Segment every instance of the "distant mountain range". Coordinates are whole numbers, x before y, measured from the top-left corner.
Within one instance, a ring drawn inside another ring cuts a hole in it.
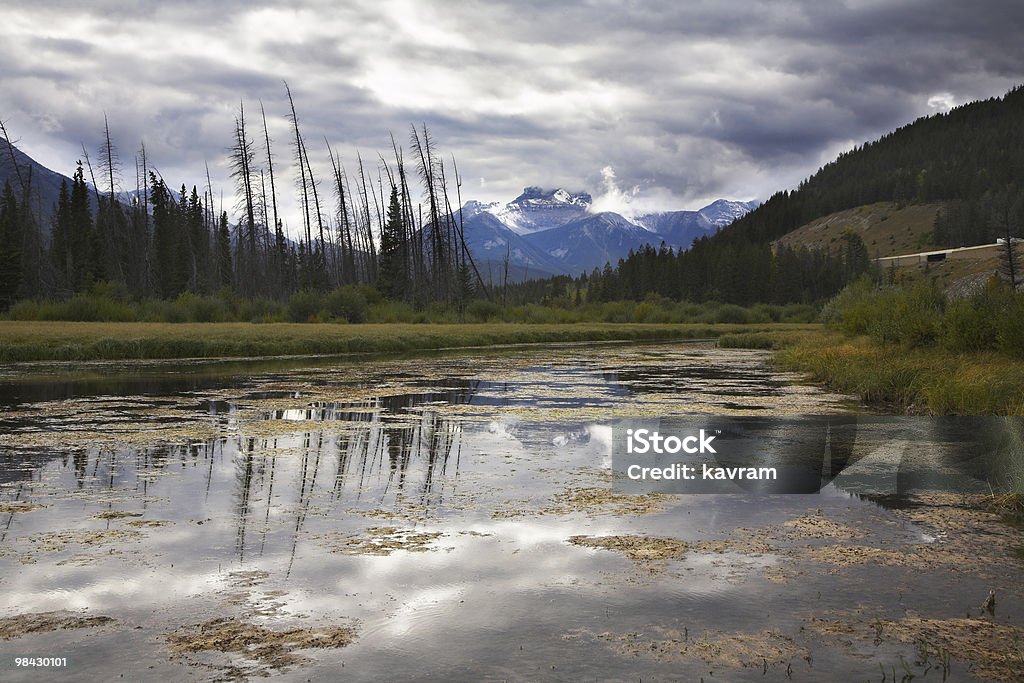
[[[740,202],[720,199],[697,211],[675,211],[641,214],[629,218],[614,212],[592,213],[592,196],[584,192],[571,193],[559,187],[549,191],[538,187],[527,187],[520,196],[505,204],[468,201],[462,209],[466,242],[485,280],[497,283],[503,280],[507,255],[509,279],[514,281],[563,274],[575,275],[611,264],[648,244],[658,248],[663,243],[675,249],[687,249],[696,238],[713,234],[757,206],[756,202]],[[16,148],[14,152],[23,175],[31,174],[35,208],[46,229],[50,224],[62,180],[72,183],[69,178],[46,168]],[[19,182],[5,142],[0,138],[0,187],[6,179],[17,189]],[[136,199],[134,191],[119,193],[119,200],[128,206]]]
[[[70,188],[71,179],[47,168],[37,162],[13,145],[9,147],[7,141],[0,137],[0,189],[5,182],[9,182],[17,197],[21,199],[21,183],[31,184],[33,208],[44,224],[48,226],[58,200],[61,181],[67,181]],[[17,170],[12,162],[10,149],[17,163]]]
[[[561,188],[546,191],[538,187],[527,187],[520,196],[505,204],[470,201],[464,205],[462,215],[467,245],[485,273],[501,272],[507,255],[511,274],[513,265],[521,277],[539,277],[558,274],[577,274],[611,264],[646,245],[659,247],[662,242],[675,249],[686,249],[699,237],[712,234],[756,207],[757,202],[742,202],[720,199],[697,211],[673,211],[642,214],[629,218],[614,212],[591,213],[592,197],[586,193],[571,193]]]

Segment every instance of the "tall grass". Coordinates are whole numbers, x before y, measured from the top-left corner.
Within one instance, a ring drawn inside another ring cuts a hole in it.
[[[366,286],[345,286],[329,292],[306,290],[296,292],[284,301],[265,299],[243,300],[226,289],[211,297],[185,293],[173,300],[135,299],[120,285],[100,282],[87,291],[65,300],[21,301],[12,306],[4,317],[10,320],[54,320],[96,322],[245,322],[268,323],[283,322],[306,323],[496,323],[561,324],[602,322],[611,323],[684,324],[706,323],[762,324],[774,322],[791,323],[811,323],[817,319],[817,310],[810,305],[794,304],[784,306],[763,304],[747,307],[711,302],[700,303],[680,302],[656,296],[638,302],[629,300],[575,305],[502,305],[498,302],[481,299],[471,301],[463,308],[434,302],[421,307],[384,299],[376,289]]]
[[[939,346],[910,348],[893,345],[883,346],[864,336],[851,338],[835,333],[812,333],[796,337],[796,343],[781,348],[775,355],[776,364],[784,369],[807,373],[812,380],[844,393],[853,393],[867,403],[889,408],[897,412],[943,415],[1024,415],[1024,362],[993,352],[970,354],[955,353]]]
[[[744,326],[713,324],[610,324],[606,323],[556,324],[408,324],[318,325],[279,323],[257,325],[246,323],[101,323],[79,322],[0,321],[0,361],[232,357],[393,352],[513,344],[632,340],[706,339],[743,330]],[[773,328],[790,329],[801,326],[768,324],[751,327],[753,331],[765,331]]]

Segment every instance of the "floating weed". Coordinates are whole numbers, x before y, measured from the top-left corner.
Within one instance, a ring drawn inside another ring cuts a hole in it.
[[[215,618],[202,623],[186,626],[166,636],[170,652],[179,654],[196,653],[207,651],[236,654],[248,659],[257,661],[263,669],[259,674],[268,676],[271,672],[285,670],[303,661],[293,651],[304,649],[343,648],[355,641],[357,629],[350,626],[334,626],[319,628],[306,628],[278,631],[234,618]]]
[[[430,543],[444,535],[440,532],[428,532],[392,527],[371,527],[366,529],[364,535],[328,534],[319,537],[332,552],[351,555],[372,555],[385,556],[397,551],[416,552],[426,552],[434,549]]]
[[[105,616],[84,616],[66,611],[22,614],[0,619],[0,640],[9,640],[31,634],[59,630],[64,630],[97,627],[116,623],[113,618]]]

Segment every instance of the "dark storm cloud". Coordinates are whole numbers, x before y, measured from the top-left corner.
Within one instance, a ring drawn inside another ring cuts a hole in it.
[[[287,173],[290,133],[282,80],[290,83],[313,161],[326,165],[325,137],[350,161],[358,150],[373,162],[379,149],[390,157],[390,133],[405,144],[410,123],[427,123],[444,154],[455,153],[466,182],[463,194],[487,199],[512,198],[525,184],[560,185],[597,192],[609,166],[626,192],[639,187],[636,201],[680,209],[720,195],[763,198],[781,186],[793,185],[838,152],[949,105],[1001,94],[1024,78],[1024,3],[992,0],[980,3],[877,0],[765,2],[730,0],[687,2],[614,2],[602,0],[445,3],[403,0],[338,3],[302,0],[286,7],[269,3],[199,1],[181,4],[100,0],[88,4],[44,1],[14,4],[0,28],[0,115],[18,132],[31,155],[33,143],[50,163],[79,146],[98,147],[105,111],[123,149],[134,149],[143,138],[166,174],[198,179],[208,159],[216,181],[229,187],[224,159],[241,99],[255,127],[262,99],[283,171]]]

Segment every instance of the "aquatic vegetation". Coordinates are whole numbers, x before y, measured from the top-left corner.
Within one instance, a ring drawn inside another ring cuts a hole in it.
[[[113,618],[105,616],[89,616],[67,611],[55,611],[53,612],[21,614],[12,617],[0,618],[0,640],[9,640],[30,634],[61,630],[88,628],[111,625],[117,623]]]
[[[357,629],[349,626],[334,626],[319,628],[301,628],[277,631],[233,618],[217,618],[185,627],[166,635],[169,651],[180,654],[208,651],[238,654],[255,661],[269,670],[283,670],[300,662],[301,658],[293,653],[297,650],[306,649],[341,648],[350,645],[356,639]]]
[[[431,543],[442,536],[442,532],[430,532],[392,527],[369,527],[363,534],[351,535],[333,533],[324,535],[319,538],[332,552],[351,555],[374,555],[385,556],[397,551],[416,552],[426,552],[433,549]]]

